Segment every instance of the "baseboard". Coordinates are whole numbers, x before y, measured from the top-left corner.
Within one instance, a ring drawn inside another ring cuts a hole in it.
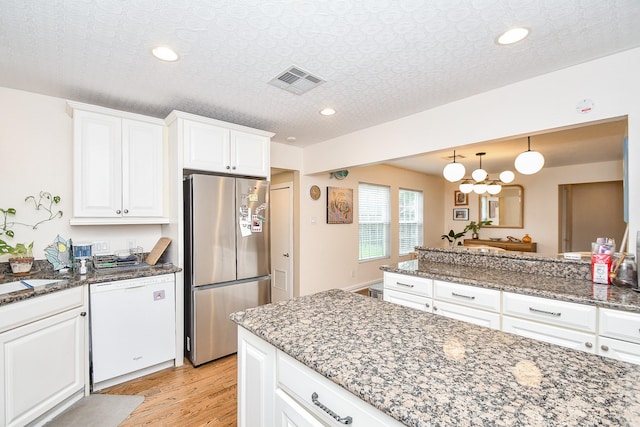
[[[367,282],[361,283],[343,288],[342,289],[346,291],[355,292],[362,290],[367,289],[372,285],[380,283],[382,283],[382,279],[375,279],[377,280],[372,280]]]

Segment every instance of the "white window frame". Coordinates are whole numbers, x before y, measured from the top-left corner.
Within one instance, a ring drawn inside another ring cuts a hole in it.
[[[424,241],[424,222],[423,213],[424,207],[423,191],[401,188],[398,191],[398,246],[399,256],[405,256],[415,251],[415,246],[422,246]],[[403,197],[403,192],[416,194],[413,206],[406,206],[402,203]],[[410,209],[413,213],[412,218],[408,219],[404,218],[409,215],[403,215],[403,209]],[[404,240],[408,240],[411,242],[403,245]],[[407,235],[407,228],[411,228],[411,232]]]
[[[391,211],[391,187],[384,185],[364,183],[360,182],[358,189],[358,244],[359,253],[358,256],[359,261],[363,262],[386,258],[390,258],[390,233]],[[373,251],[369,249],[365,250],[365,246],[370,247],[372,243],[372,234],[378,234],[379,239],[375,242],[377,251]],[[378,229],[371,233],[364,235],[364,229],[368,228],[370,232],[373,226]]]

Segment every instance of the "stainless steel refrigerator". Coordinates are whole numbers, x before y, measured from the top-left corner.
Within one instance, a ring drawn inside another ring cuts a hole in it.
[[[237,326],[228,319],[231,313],[270,302],[270,241],[268,220],[269,210],[269,181],[232,177],[194,174],[186,177],[184,181],[185,271],[185,353],[194,366],[237,352]]]

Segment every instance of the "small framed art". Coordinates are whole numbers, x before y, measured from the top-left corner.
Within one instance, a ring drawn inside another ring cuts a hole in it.
[[[468,194],[462,192],[458,190],[454,190],[454,200],[455,206],[464,206],[468,205]]]
[[[462,221],[468,221],[469,219],[469,208],[454,208],[453,211],[453,220]]]
[[[327,224],[349,224],[353,223],[353,189],[347,188],[331,187],[327,187]]]

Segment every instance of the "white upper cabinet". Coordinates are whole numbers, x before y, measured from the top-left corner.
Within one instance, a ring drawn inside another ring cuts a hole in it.
[[[186,113],[174,111],[167,119],[169,126],[174,126],[176,122],[181,124],[175,134],[182,144],[183,160],[183,168],[191,170],[222,173],[235,175],[255,177],[268,177],[270,170],[270,143],[271,133]],[[171,130],[169,135],[175,135]]]
[[[74,217],[70,224],[123,224],[164,223],[167,219],[163,217],[164,169],[164,153],[163,124],[162,120],[79,104],[68,103],[73,110],[74,130]]]

